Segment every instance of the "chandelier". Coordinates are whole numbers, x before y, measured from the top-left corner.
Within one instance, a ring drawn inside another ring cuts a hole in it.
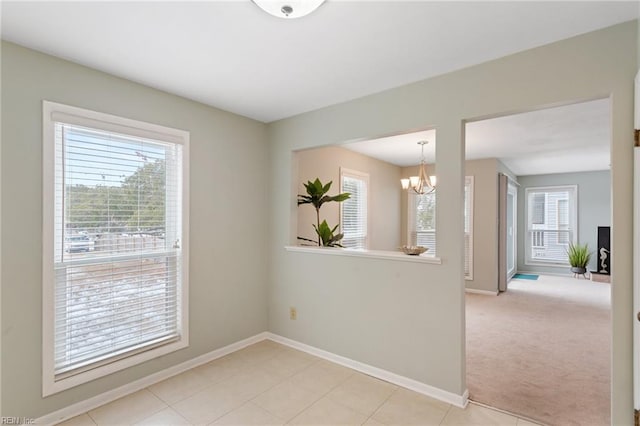
[[[412,176],[407,179],[401,179],[402,188],[407,190],[410,188],[417,194],[421,195],[431,193],[435,191],[436,183],[436,176],[427,176],[426,171],[426,165],[424,153],[424,146],[430,142],[427,141],[421,141],[417,142],[421,147],[421,159],[418,171],[418,176]]]
[[[274,16],[286,19],[292,19],[302,17],[316,10],[325,0],[252,0],[256,5],[266,12]]]

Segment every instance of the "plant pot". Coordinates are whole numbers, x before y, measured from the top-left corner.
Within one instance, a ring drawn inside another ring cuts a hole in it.
[[[582,275],[586,273],[586,268],[580,267],[571,267],[571,271],[572,273]]]

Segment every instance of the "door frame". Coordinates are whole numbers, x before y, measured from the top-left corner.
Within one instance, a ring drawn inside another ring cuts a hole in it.
[[[634,209],[633,220],[634,224],[633,237],[633,255],[634,259],[633,264],[634,271],[633,272],[633,381],[634,407],[637,413],[640,408],[640,317],[638,316],[640,313],[640,147],[635,147],[634,150]]]

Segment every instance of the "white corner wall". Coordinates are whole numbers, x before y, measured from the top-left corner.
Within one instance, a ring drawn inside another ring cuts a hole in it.
[[[612,424],[632,424],[632,237],[632,155],[633,79],[636,73],[637,29],[633,21],[506,57],[490,62],[345,103],[269,124],[271,198],[269,252],[270,258],[269,329],[276,334],[413,379],[460,396],[465,391],[463,244],[462,192],[464,175],[463,120],[610,96],[612,101],[612,179],[614,283],[612,287],[613,321]],[[439,240],[438,252],[442,258],[442,265],[407,264],[403,262],[288,252],[283,249],[295,239],[296,225],[295,195],[298,183],[292,180],[292,151],[306,148],[435,126],[438,135],[436,172],[438,176],[438,234],[448,236]],[[288,306],[298,307],[298,321],[288,319]]]

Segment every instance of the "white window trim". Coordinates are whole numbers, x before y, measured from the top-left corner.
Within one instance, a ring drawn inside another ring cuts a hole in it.
[[[367,216],[367,223],[365,241],[365,250],[369,250],[370,240],[371,222],[370,217],[371,197],[370,178],[368,173],[366,173],[350,169],[344,167],[340,167],[340,193],[344,193],[342,182],[344,176],[351,177],[365,181],[367,192],[366,206]],[[340,216],[340,229],[342,233],[342,215],[343,203],[340,203],[339,218]]]
[[[468,183],[470,186],[470,195],[469,199],[470,207],[469,234],[469,274],[464,274],[465,281],[472,281],[474,276],[474,243],[474,203],[475,181],[474,176],[465,176],[465,187]],[[415,212],[416,206],[416,194],[408,192],[407,225],[406,241],[411,244],[415,227],[416,216]],[[437,244],[437,232],[434,228],[433,232],[436,233],[436,246]],[[438,222],[437,217],[436,218],[436,228]],[[436,196],[436,207],[437,205],[437,194]],[[437,207],[436,209],[436,215],[437,215]]]
[[[188,278],[189,260],[189,132],[61,104],[43,100],[43,226],[42,337],[42,393],[44,397],[178,350],[189,346],[189,282]],[[62,379],[55,380],[54,355],[54,244],[55,208],[55,120],[71,124],[180,144],[183,146],[182,205],[182,262],[179,313],[180,338],[176,341]]]
[[[525,188],[524,214],[525,259],[525,265],[532,266],[542,266],[562,268],[566,268],[568,263],[564,262],[540,261],[531,258],[531,239],[529,231],[529,192],[552,191],[573,191],[574,197],[574,206],[573,210],[570,214],[571,221],[574,225],[573,234],[571,241],[573,244],[577,243],[578,237],[578,211],[579,207],[578,190],[578,185],[560,185],[556,186],[529,187]],[[545,210],[545,223],[547,223],[547,215]],[[571,203],[569,207],[571,210]]]
[[[468,202],[470,206],[469,212],[470,216],[469,221],[469,273],[467,276],[465,273],[465,280],[472,281],[474,276],[474,209],[474,194],[475,190],[474,185],[474,176],[465,176],[465,187],[468,183],[470,186],[470,193]]]

